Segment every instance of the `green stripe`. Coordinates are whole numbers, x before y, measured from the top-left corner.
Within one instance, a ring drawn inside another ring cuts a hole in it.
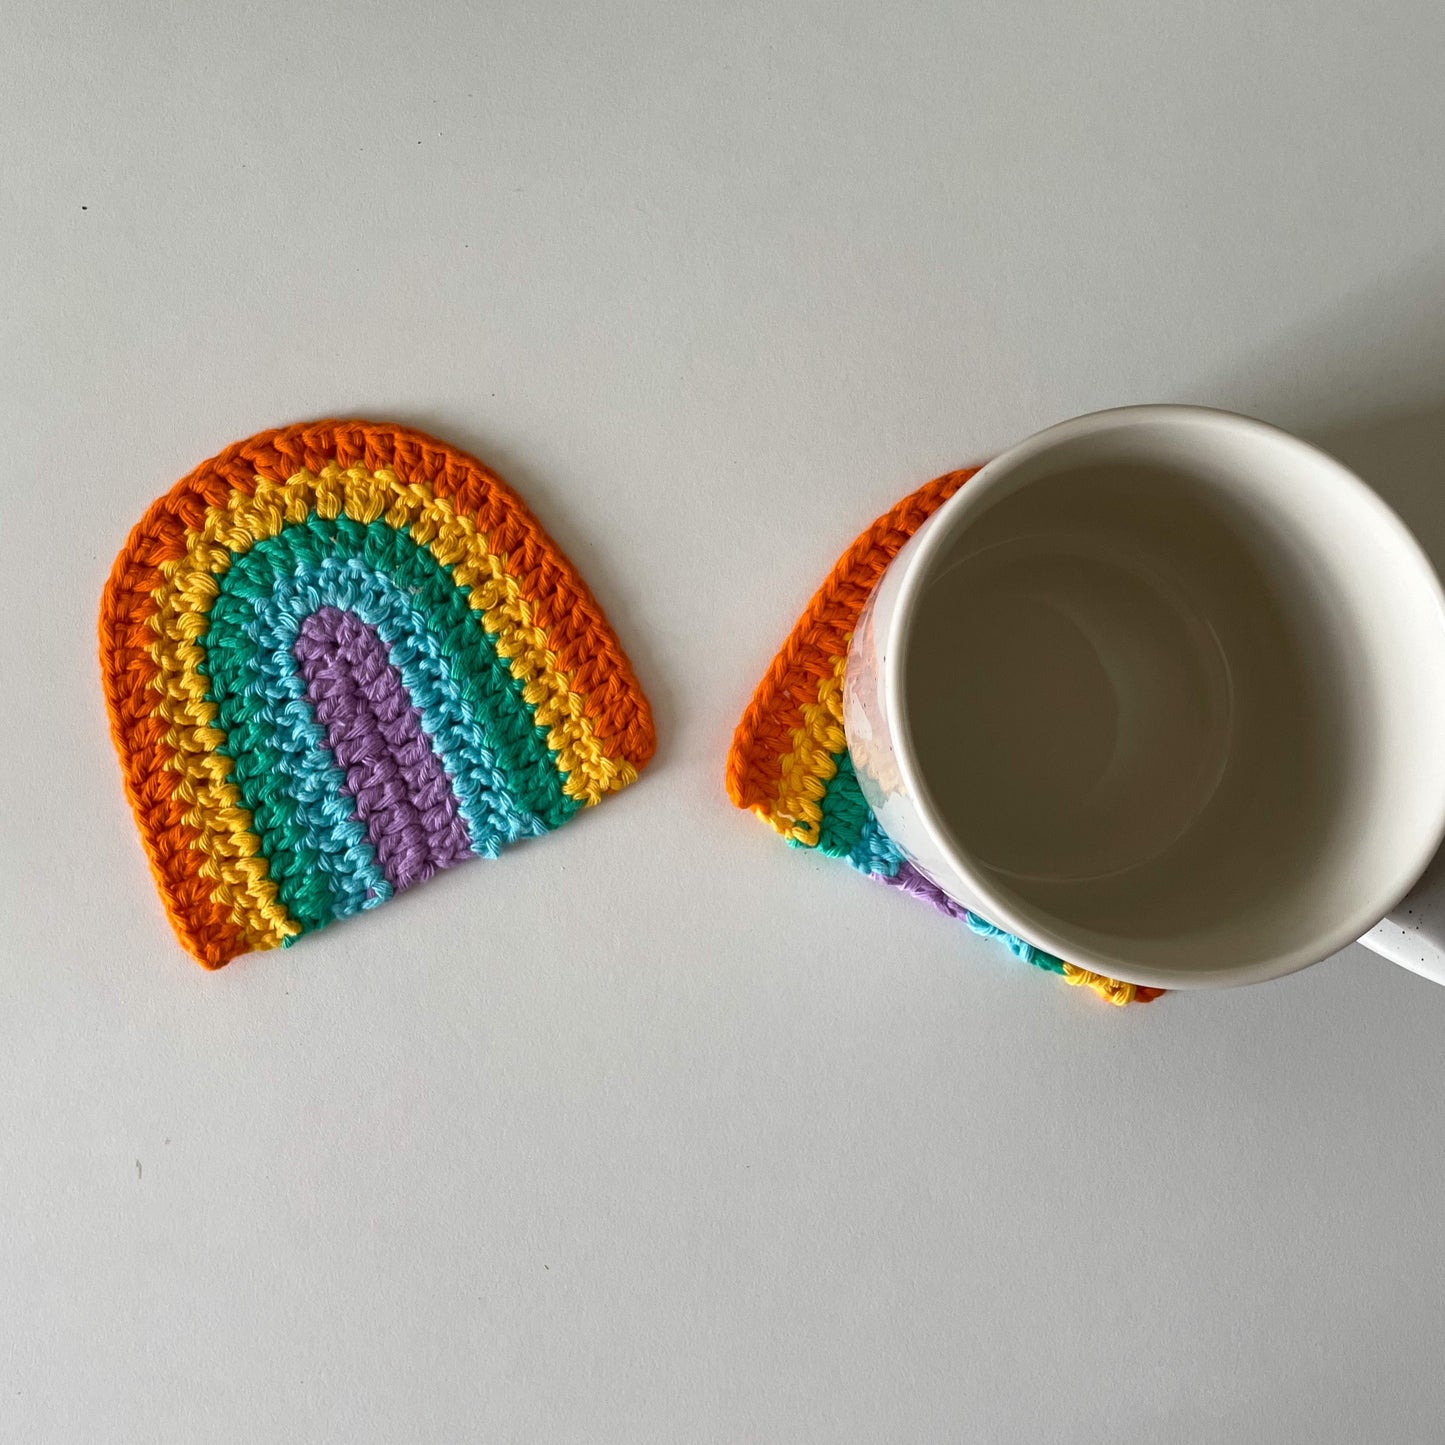
[[[845,750],[832,758],[837,771],[828,784],[821,803],[818,849],[829,857],[846,857],[853,852],[871,815],[855,773],[850,754]]]
[[[242,676],[254,645],[243,628],[255,616],[253,600],[269,598],[277,580],[327,560],[358,557],[410,595],[416,608],[429,618],[440,651],[447,659],[457,683],[517,801],[551,829],[567,819],[580,806],[563,792],[564,776],[518,680],[482,624],[482,613],[468,604],[469,587],[455,582],[452,568],[437,561],[430,551],[382,520],[365,525],[347,518],[327,519],[314,515],[253,546],[222,575],[205,634],[196,640],[208,654],[200,669],[212,679],[212,694],[228,737],[222,750],[232,757],[242,802],[252,813],[281,900],[303,928],[313,928],[332,917],[333,893],[305,836],[271,742],[266,699],[247,689],[235,690],[230,679]]]
[[[210,619],[205,665],[210,675],[209,696],[217,705],[224,749],[233,759],[232,781],[248,804],[279,899],[305,932],[385,899],[391,891],[345,787],[345,781],[311,705],[292,647],[302,619],[289,604],[299,582],[278,579],[274,592],[249,604],[231,594],[219,599]],[[311,593],[304,593],[303,616],[317,605]]]

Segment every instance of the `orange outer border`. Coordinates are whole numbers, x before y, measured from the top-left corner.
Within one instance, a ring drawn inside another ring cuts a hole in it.
[[[794,730],[803,725],[802,706],[816,701],[819,681],[832,676],[838,657],[846,655],[850,637],[859,614],[886,567],[927,517],[976,473],[977,467],[948,472],[914,491],[868,527],[840,557],[806,607],[756,689],[735,731],[726,766],[726,787],[735,806],[767,813],[776,801],[780,779],[780,760],[792,750]]]
[[[281,484],[303,468],[317,472],[334,459],[341,467],[392,468],[404,483],[428,482],[435,493],[472,518],[521,587],[571,689],[584,697],[584,709],[607,756],[643,767],[656,750],[651,711],[622,648],[582,578],[512,489],[480,462],[425,433],[401,426],[356,420],[324,420],[265,431],[233,444],[189,473],[149,507],[115,561],[104,591],[99,620],[100,661],[112,735],[122,766],[126,788],[164,904],[184,946],[207,967],[216,968],[248,949],[244,936],[201,873],[196,830],[185,822],[186,802],[175,795],[165,726],[154,714],[152,699],[158,674],[150,653],[153,592],[162,579],[161,566],[184,555],[187,533],[201,526],[207,507],[222,506],[234,490],[251,496],[258,476]]]

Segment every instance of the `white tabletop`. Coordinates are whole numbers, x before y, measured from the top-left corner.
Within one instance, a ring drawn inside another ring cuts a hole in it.
[[[840,548],[909,487],[1072,413],[1133,400],[1194,400],[1257,413],[1337,449],[1445,555],[1445,113],[1439,85],[1445,13],[1433,0],[1047,4],[181,4],[10,0],[0,15],[0,563],[4,862],[0,898],[0,1438],[12,1442],[619,1441],[1415,1442],[1436,1439],[1445,1409],[1443,991],[1358,949],[1278,984],[1115,1011],[838,865],[792,852],[724,800],[721,767],[733,723],[772,652]],[[270,425],[339,412],[414,423],[474,452],[512,479],[589,579],[633,655],[659,720],[661,753],[638,786],[550,838],[442,877],[360,920],[207,976],[174,945],[150,882],[107,737],[92,639],[102,580],[131,523],[176,477],[229,441]]]

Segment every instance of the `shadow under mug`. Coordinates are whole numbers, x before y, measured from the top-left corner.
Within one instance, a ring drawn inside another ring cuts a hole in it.
[[[1379,925],[1419,879],[1445,838],[1445,595],[1427,558],[1398,516],[1350,470],[1305,442],[1256,420],[1196,406],[1139,406],[1092,414],[1051,427],[990,461],[923,525],[886,570],[856,627],[845,674],[844,705],[848,744],[863,791],[885,831],[946,894],[1034,944],[1084,967],[1134,983],[1169,988],[1261,982],[1319,961]],[[1420,971],[1445,979],[1422,949]]]

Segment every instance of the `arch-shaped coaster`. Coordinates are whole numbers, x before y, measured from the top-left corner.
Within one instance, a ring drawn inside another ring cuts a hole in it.
[[[181,943],[211,969],[243,953],[287,944],[330,921],[376,905],[443,868],[550,830],[633,780],[655,750],[650,710],[617,639],[579,575],[513,492],[477,460],[407,427],[358,421],[325,421],[256,434],[203,463],[149,507],[117,558],[103,596],[99,626],[103,683],[125,784],[161,896]]]
[[[888,564],[928,516],[974,474],[975,468],[947,473],[914,491],[867,528],[838,560],[783,644],[737,725],[727,761],[726,782],[732,803],[758,815],[793,845],[844,860],[868,876],[918,897],[982,934],[1000,938],[1016,958],[1091,989],[1113,1004],[1148,1001],[1162,992],[1106,978],[1067,963],[995,927],[947,897],[908,862],[882,830],[862,794],[849,757],[843,723],[842,688],[847,652],[857,618]]]

